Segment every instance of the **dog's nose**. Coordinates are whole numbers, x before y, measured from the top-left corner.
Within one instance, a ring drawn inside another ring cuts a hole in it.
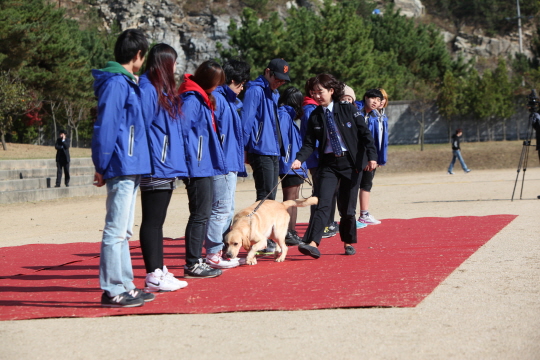
[[[232,254],[229,252],[228,252],[225,254],[228,259],[231,259],[232,258]]]

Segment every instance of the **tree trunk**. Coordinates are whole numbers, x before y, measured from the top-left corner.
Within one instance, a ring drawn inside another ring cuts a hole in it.
[[[506,135],[507,135],[506,132],[506,118],[502,120],[503,130],[503,141],[506,141],[507,140]]]
[[[424,149],[424,138],[425,122],[425,118],[424,116],[425,114],[422,110],[422,118],[420,132],[420,146],[422,152]]]
[[[5,140],[5,136],[4,131],[2,131],[0,137],[1,137],[1,141],[2,145],[4,151],[7,151],[7,146]]]

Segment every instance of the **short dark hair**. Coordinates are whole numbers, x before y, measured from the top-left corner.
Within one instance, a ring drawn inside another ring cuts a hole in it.
[[[456,129],[455,135],[456,134],[457,136],[458,133],[462,133],[463,132],[461,128],[460,128]]]
[[[225,84],[230,85],[233,81],[238,84],[244,83],[250,79],[250,73],[251,67],[248,63],[240,60],[232,59],[223,64],[223,69],[225,73]]]
[[[279,98],[278,103],[280,105],[286,105],[290,106],[295,110],[296,114],[296,119],[301,118],[304,112],[302,107],[303,99],[303,95],[300,90],[294,87],[288,87]]]
[[[379,89],[368,89],[364,95],[363,99],[368,98],[378,98],[382,101],[384,98],[383,94],[382,93]]]
[[[332,89],[335,91],[332,95],[332,99],[339,102],[344,93],[345,84],[336,79],[332,74],[326,74],[322,73],[324,74],[319,74],[315,77],[311,83],[310,91],[316,89],[314,88],[318,85],[328,90]]]
[[[61,129],[60,131],[59,129],[59,134],[67,134],[65,130]]]
[[[122,64],[126,64],[130,62],[136,56],[139,51],[141,52],[141,57],[145,57],[147,50],[148,52],[149,45],[147,40],[143,33],[140,29],[127,29],[119,36],[115,44],[114,53],[116,62]]]

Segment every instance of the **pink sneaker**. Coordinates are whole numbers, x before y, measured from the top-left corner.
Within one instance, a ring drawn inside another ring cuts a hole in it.
[[[376,219],[368,212],[360,216],[358,219],[359,222],[369,225],[376,225],[381,223],[382,222]]]
[[[226,260],[222,258],[222,251],[218,252],[220,253],[211,254],[207,254],[206,257],[206,264],[215,269],[227,269],[236,267],[240,265],[238,258],[234,259]]]

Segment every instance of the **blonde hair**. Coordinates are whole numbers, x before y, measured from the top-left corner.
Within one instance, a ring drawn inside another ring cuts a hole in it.
[[[386,108],[388,104],[388,95],[384,89],[382,88],[378,88],[378,89],[382,94],[384,98],[385,102],[383,108]]]

